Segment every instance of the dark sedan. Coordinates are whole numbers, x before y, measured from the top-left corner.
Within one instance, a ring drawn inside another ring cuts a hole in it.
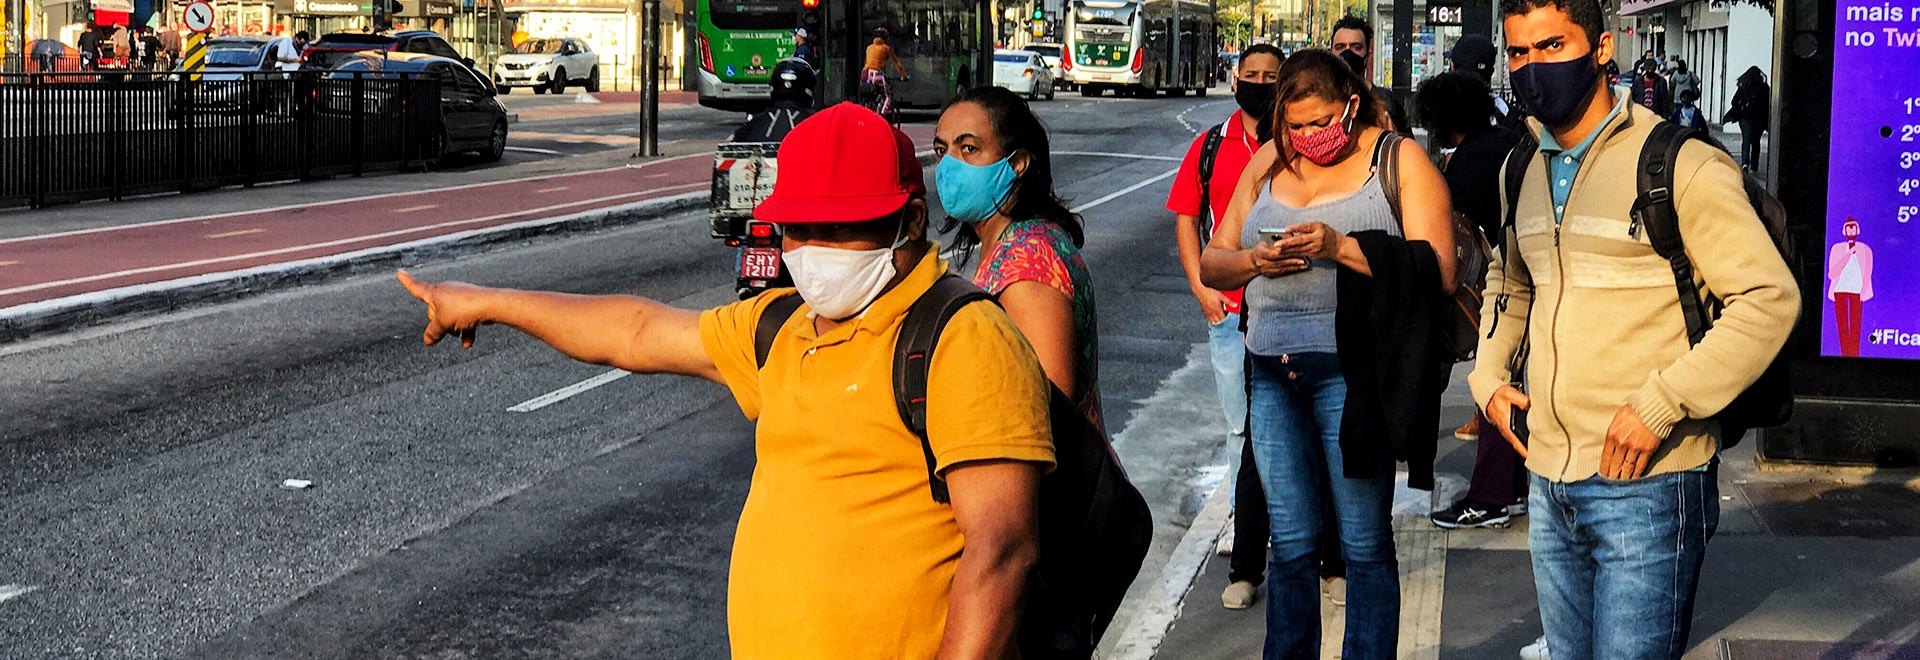
[[[483,80],[461,61],[430,55],[373,51],[359,53],[341,60],[326,73],[326,77],[334,81],[366,80],[357,103],[351,93],[337,93],[352,89],[352,85],[329,85],[336,93],[320,95],[316,100],[315,112],[338,115],[358,113],[366,115],[404,116],[407,92],[419,90],[401,82],[438,80],[441,133],[431,155],[433,160],[450,153],[473,152],[490,161],[500,159],[504,153],[508,131],[507,112],[496,100],[494,85]]]

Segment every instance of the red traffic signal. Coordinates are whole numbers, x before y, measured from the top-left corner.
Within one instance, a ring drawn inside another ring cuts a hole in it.
[[[808,9],[817,9],[820,5],[820,0],[801,0],[801,7]]]

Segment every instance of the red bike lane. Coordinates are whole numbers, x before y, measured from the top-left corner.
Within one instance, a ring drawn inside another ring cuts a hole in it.
[[[9,308],[74,296],[342,254],[710,190],[713,163],[710,151],[613,168],[287,206],[192,218],[182,218],[0,240],[0,316]],[[916,145],[931,144],[931,125],[906,126]]]

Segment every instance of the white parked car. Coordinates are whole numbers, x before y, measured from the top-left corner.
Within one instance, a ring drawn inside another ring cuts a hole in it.
[[[498,93],[507,95],[513,87],[532,87],[536,94],[549,92],[563,93],[568,85],[580,85],[590,92],[598,92],[600,85],[599,57],[584,40],[570,37],[530,39],[499,58],[494,75]]]
[[[1053,43],[1035,43],[1027,45],[1026,49],[1038,53],[1047,65],[1052,76],[1057,89],[1072,90],[1071,83],[1067,80],[1062,67],[1062,54],[1064,50],[1064,45]]]
[[[1054,97],[1055,89],[1054,76],[1045,62],[1038,53],[1027,50],[1008,50],[1003,49],[995,51],[994,85],[1025,95],[1032,101],[1044,97],[1050,100]]]

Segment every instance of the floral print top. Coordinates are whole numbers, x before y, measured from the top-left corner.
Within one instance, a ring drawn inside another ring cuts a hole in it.
[[[1076,377],[1074,403],[1103,434],[1107,432],[1098,394],[1098,345],[1094,295],[1090,274],[1079,251],[1068,234],[1045,220],[1030,219],[1013,223],[1004,230],[1002,237],[982,259],[972,279],[976,285],[997,296],[1014,283],[1022,281],[1036,281],[1066,294],[1071,304],[1078,351],[1075,362]]]

